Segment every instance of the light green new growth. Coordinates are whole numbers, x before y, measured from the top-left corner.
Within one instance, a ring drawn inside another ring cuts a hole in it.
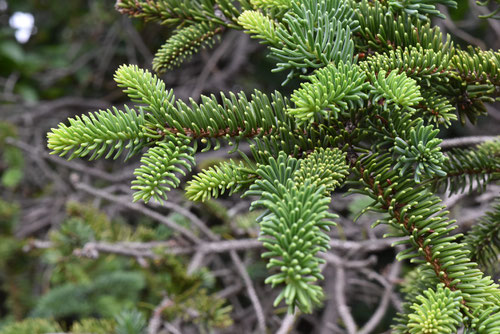
[[[86,157],[91,153],[89,160],[97,159],[105,155],[105,158],[110,158],[112,155],[115,160],[126,148],[128,151],[126,159],[138,152],[145,144],[145,135],[141,126],[145,123],[144,116],[142,112],[138,114],[133,110],[125,106],[125,112],[119,110],[115,108],[111,110],[101,111],[89,114],[89,116],[77,116],[69,120],[71,126],[60,125],[58,129],[52,129],[52,132],[48,134],[48,146],[53,152],[62,156],[69,154],[68,160],[70,160],[76,157]]]
[[[276,34],[276,23],[272,19],[257,11],[247,10],[240,15],[238,19],[238,23],[245,29],[247,33],[253,34],[252,38],[256,38],[261,39],[271,45],[275,45],[279,44],[279,39]]]
[[[332,64],[318,70],[312,75],[306,78],[309,82],[301,84],[301,88],[294,91],[291,97],[291,101],[295,103],[295,107],[288,109],[289,114],[295,116],[299,123],[309,123],[315,121],[320,122],[332,118],[338,118],[338,113],[347,112],[349,109],[362,107],[368,97],[367,93],[369,85],[366,81],[366,75],[358,66],[351,63],[344,64],[342,60],[337,64]]]
[[[164,199],[167,199],[167,192],[179,185],[180,181],[175,173],[186,175],[182,167],[188,171],[191,171],[191,166],[195,164],[193,156],[194,152],[192,147],[187,146],[189,141],[173,140],[169,142],[160,142],[157,146],[150,148],[141,160],[141,166],[133,172],[137,179],[132,182],[132,189],[137,190],[134,194],[134,202],[141,199],[147,202],[152,198],[160,202]]]
[[[462,317],[459,309],[462,298],[459,291],[452,291],[444,286],[444,284],[438,284],[436,291],[429,289],[423,292],[423,294],[417,297],[418,303],[414,303],[411,307],[415,312],[409,315],[410,322],[408,323],[409,333],[414,334],[434,333],[447,334],[456,333],[458,325],[462,322]]]
[[[250,0],[250,3],[256,8],[264,10],[269,11],[288,9],[290,8],[293,1],[291,0]]]
[[[346,164],[346,154],[337,149],[329,149],[319,148],[307,155],[307,157],[301,160],[300,167],[295,174],[294,181],[298,184],[303,184],[308,181],[315,185],[325,187],[326,194],[327,196],[337,188],[341,186],[341,182],[349,173],[348,167]]]
[[[392,106],[396,108],[402,107],[410,111],[414,111],[416,109],[411,106],[416,106],[422,99],[420,92],[420,87],[417,85],[415,80],[408,78],[404,72],[399,74],[397,74],[395,70],[388,73],[384,70],[381,70],[377,75],[374,73],[370,74],[373,85],[374,86],[371,92],[373,96],[372,103],[378,103],[384,99],[383,104],[385,106]]]
[[[206,201],[213,197],[216,198],[228,190],[230,195],[241,190],[247,185],[251,184],[256,175],[252,169],[247,167],[241,162],[238,164],[231,160],[228,162],[224,162],[206,169],[195,175],[186,188],[186,195],[188,199],[195,201]]]

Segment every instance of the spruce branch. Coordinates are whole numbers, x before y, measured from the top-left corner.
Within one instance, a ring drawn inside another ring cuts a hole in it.
[[[188,59],[202,47],[207,46],[211,47],[215,42],[214,38],[223,32],[223,27],[215,23],[209,22],[200,22],[183,28],[178,29],[156,53],[153,63],[153,68],[156,72],[160,73],[179,65],[184,61]]]
[[[329,238],[325,233],[333,223],[328,220],[338,217],[328,212],[329,196],[325,196],[326,190],[331,190],[348,174],[344,155],[337,149],[334,150],[321,150],[313,153],[303,160],[299,160],[280,154],[278,159],[271,158],[268,165],[260,166],[256,173],[260,176],[244,195],[257,195],[261,198],[253,202],[251,208],[263,207],[267,210],[260,223],[262,235],[259,239],[268,250],[262,257],[270,258],[268,268],[278,267],[280,272],[267,278],[265,283],[270,283],[274,286],[285,283],[286,285],[274,302],[277,306],[283,298],[289,308],[289,312],[293,312],[295,306],[307,313],[312,312],[312,307],[321,302],[323,295],[321,287],[310,284],[323,278],[319,271],[319,264],[325,262],[315,253],[327,251]],[[314,164],[318,173],[323,174],[325,178],[318,178],[309,173],[308,168]],[[330,166],[331,162],[337,162],[338,166]]]
[[[222,25],[226,25],[235,28],[234,22],[240,11],[231,2],[226,0],[206,1],[172,0],[150,1],[152,0],[117,0],[115,7],[120,13],[135,17],[142,18],[147,21],[155,21],[167,26],[174,27],[181,27],[198,23],[209,22],[213,22]],[[249,4],[242,4],[245,9],[250,9]]]
[[[468,83],[472,83],[478,85],[485,85],[491,91],[494,87],[492,86],[500,86],[500,52],[495,52],[491,50],[485,51],[475,48],[470,47],[466,50],[458,50],[452,60],[453,67],[457,74],[462,79]]]
[[[134,195],[134,202],[140,199],[147,203],[152,198],[160,202],[167,199],[167,192],[179,185],[180,181],[176,175],[178,173],[186,175],[182,167],[188,171],[192,170],[190,165],[194,165],[194,151],[192,147],[188,146],[189,141],[179,139],[170,141],[158,143],[155,147],[150,148],[146,154],[141,158],[141,166],[133,172],[136,178],[132,183],[132,189],[137,191]]]
[[[249,142],[251,152],[243,155],[243,162],[227,161],[201,171],[187,186],[187,198],[204,201],[227,193],[244,192],[244,196],[257,196],[250,209],[265,209],[259,220],[260,242],[231,243],[222,241],[206,227],[202,230],[209,239],[207,243],[171,222],[164,222],[196,244],[166,251],[175,254],[197,253],[190,268],[196,268],[206,253],[228,251],[245,283],[262,331],[266,326],[265,317],[254,286],[235,250],[264,247],[271,273],[265,282],[282,287],[275,304],[285,301],[291,314],[297,309],[310,313],[323,299],[321,264],[325,261],[339,266],[337,286],[341,316],[349,332],[356,332],[356,324],[348,310],[342,289],[347,268],[367,264],[361,260],[348,264],[326,250],[337,243],[327,233],[335,215],[328,211],[332,191],[341,186],[349,173],[348,162],[354,171],[352,191],[369,196],[373,202],[363,211],[372,210],[387,215],[373,225],[383,223],[390,226],[389,235],[397,237],[395,244],[407,245],[397,256],[398,260],[410,260],[418,265],[405,291],[407,301],[394,329],[396,333],[454,332],[462,325],[471,333],[497,333],[499,328],[500,293],[496,284],[482,273],[471,259],[487,266],[498,256],[497,206],[460,242],[461,235],[452,234],[455,226],[435,192],[443,188],[450,192],[463,191],[468,183],[481,189],[499,177],[499,140],[491,141],[474,148],[450,150],[443,155],[438,125],[448,126],[457,119],[474,121],[486,112],[485,104],[500,98],[500,57],[498,52],[456,47],[429,19],[433,16],[443,17],[435,4],[455,6],[454,0],[393,0],[373,1],[309,0],[305,1],[271,0],[230,1],[140,0],[119,0],[117,6],[122,12],[175,27],[173,34],[158,52],[154,62],[155,71],[163,71],[179,64],[213,40],[227,28],[243,30],[269,46],[270,54],[277,62],[274,72],[288,71],[287,82],[293,78],[302,81],[289,98],[277,92],[269,96],[257,90],[251,95],[243,93],[202,96],[199,102],[178,100],[158,77],[135,66],[123,66],[116,71],[115,80],[138,106],[138,111],[102,111],[70,120],[70,126],[61,125],[49,134],[49,146],[55,153],[77,157],[117,156],[128,148],[128,157],[148,146],[133,180],[134,200],[165,199],[170,189],[179,186],[179,175],[191,170],[200,142],[204,151],[229,143],[236,151],[241,140]],[[124,250],[135,256],[156,257],[150,249],[129,247]],[[120,252],[121,245],[99,245],[103,251]],[[161,221],[160,217],[135,204],[129,206]],[[388,298],[385,294],[379,310],[386,309]],[[117,202],[116,197],[106,195],[108,199]],[[378,310],[375,319],[383,317]]]
[[[332,224],[325,220],[337,217],[327,213],[329,199],[323,196],[324,188],[306,183],[298,188],[289,185],[285,188],[280,188],[281,196],[265,194],[265,207],[270,211],[270,215],[263,219],[261,223],[261,240],[269,252],[265,253],[263,257],[271,257],[268,268],[276,267],[280,269],[280,273],[272,275],[266,279],[266,283],[271,283],[273,287],[279,284],[286,283],[285,287],[275,301],[275,307],[284,297],[291,313],[296,305],[305,312],[310,313],[313,306],[321,302],[323,295],[321,287],[309,284],[323,278],[319,271],[319,264],[324,261],[315,257],[317,252],[326,250],[328,238],[319,230]]]
[[[193,177],[186,188],[186,195],[188,199],[195,201],[206,201],[213,197],[216,198],[228,190],[230,195],[243,189],[253,182],[256,176],[255,171],[244,165],[242,161],[238,164],[231,160],[228,162],[224,162],[204,170]]]
[[[116,72],[115,79],[133,101],[146,105],[142,108],[149,113],[145,125],[146,135],[157,142],[171,135],[188,137],[193,139],[206,138],[214,138],[218,148],[220,144],[218,138],[233,138],[237,142],[244,138],[260,137],[272,134],[277,131],[277,119],[285,121],[286,115],[281,111],[284,107],[285,102],[282,96],[277,92],[270,98],[256,89],[250,101],[245,93],[241,92],[236,95],[232,93],[227,96],[221,93],[221,104],[214,95],[201,97],[201,104],[191,100],[189,105],[180,100],[176,100],[172,90],[166,90],[164,82],[156,76],[133,65],[120,67]],[[211,141],[203,140],[207,144],[210,149]]]
[[[361,38],[357,46],[360,50],[386,52],[400,47],[405,48],[412,46],[434,51],[446,53],[451,51],[453,47],[449,37],[445,40],[438,26],[431,27],[430,23],[420,20],[414,20],[406,13],[401,13],[401,15],[386,15],[389,11],[388,7],[380,1],[373,2],[366,0],[362,0],[355,9],[355,17],[359,22],[360,29],[357,35]]]
[[[85,157],[92,153],[89,158],[90,160],[97,159],[105,155],[105,158],[110,158],[112,155],[115,160],[126,148],[128,151],[126,159],[131,157],[147,144],[147,139],[142,129],[145,122],[144,112],[137,113],[136,111],[125,106],[125,112],[115,109],[92,113],[87,116],[79,116],[69,119],[70,126],[69,127],[61,123],[57,129],[52,129],[48,136],[48,146],[52,153],[62,156],[69,154],[68,160],[70,160],[76,157]]]
[[[245,29],[247,33],[253,34],[252,38],[257,38],[263,40],[262,43],[267,43],[274,46],[279,45],[280,40],[276,34],[277,24],[270,18],[266,16],[260,12],[252,10],[245,10],[238,18],[238,23]]]
[[[227,96],[221,92],[221,104],[214,95],[201,97],[201,104],[191,100],[189,105],[182,101],[178,100],[173,104],[166,104],[166,108],[162,109],[160,116],[164,123],[157,122],[148,124],[148,134],[160,140],[171,135],[184,136],[194,139],[202,138],[204,143],[208,145],[206,150],[210,149],[211,145],[210,138],[215,140],[217,149],[220,145],[220,139],[238,142],[242,139],[267,136],[276,132],[277,119],[282,111],[284,102],[282,96],[277,92],[270,98],[256,89],[250,101],[243,91],[237,94],[231,93]]]
[[[307,77],[308,83],[301,83],[301,88],[294,91],[291,97],[291,101],[295,103],[295,107],[288,109],[289,114],[296,118],[299,124],[305,123],[318,122],[332,118],[338,118],[338,114],[347,110],[362,107],[365,101],[368,97],[367,93],[369,85],[366,81],[366,74],[356,65],[341,61],[336,64],[329,65],[314,72],[311,76]]]
[[[474,186],[480,191],[484,191],[487,185],[491,182],[500,178],[500,140],[487,141],[475,149],[454,149],[447,153],[448,158],[442,166],[445,175],[437,175],[433,178],[432,183],[433,190],[443,189],[451,194],[465,191],[468,186],[471,192]]]
[[[388,0],[387,2],[389,7],[394,13],[403,12],[411,16],[417,16],[420,20],[427,21],[429,20],[429,16],[436,16],[443,19],[447,18],[436,8],[436,4],[441,4],[449,7],[456,8],[458,4],[453,0],[437,0],[439,1],[431,0]]]
[[[394,227],[396,231],[389,236],[408,236],[408,240],[401,242],[406,244],[410,247],[397,255],[398,260],[409,259],[416,263],[423,264],[432,270],[436,278],[448,288],[453,291],[460,290],[464,299],[463,306],[466,314],[498,303],[499,293],[498,286],[488,277],[484,277],[482,272],[477,269],[477,264],[470,261],[457,239],[460,235],[449,234],[455,227],[446,216],[447,212],[439,205],[440,199],[430,194],[428,190],[417,186],[409,176],[400,177],[396,171],[391,169],[391,157],[385,154],[360,157],[356,165],[356,169],[362,179],[364,190],[353,190],[370,196],[374,201],[370,207],[377,211],[381,210],[388,213],[389,217],[374,223],[378,224],[384,222]]]
[[[474,225],[470,231],[466,235],[463,242],[470,252],[471,259],[478,262],[482,267],[494,270],[499,261],[500,247],[500,202],[498,199],[493,206],[491,211],[487,212],[478,223]]]
[[[449,82],[449,70],[452,53],[442,50],[425,49],[420,45],[405,47],[407,48],[399,47],[390,50],[386,53],[375,53],[359,65],[368,73],[377,73],[383,69],[388,73],[395,70],[397,74],[404,72],[409,77],[417,80],[420,85],[425,84],[426,87],[431,87],[432,84],[440,84],[444,87],[445,83]]]
[[[284,24],[279,26],[275,33],[282,44],[271,48],[271,55],[278,60],[277,67],[272,71],[277,72],[289,69],[289,74],[285,83],[297,73],[306,73],[306,68],[320,68],[332,63],[337,63],[341,60],[345,63],[351,62],[353,58],[354,44],[351,39],[351,32],[357,30],[358,22],[353,19],[353,11],[348,1],[307,0],[302,2],[292,2],[292,8],[285,15],[283,19]]]
[[[193,16],[196,12],[196,7],[193,8],[193,4],[184,0],[150,1],[144,0],[117,0],[115,7],[120,13],[133,17],[143,18],[147,21],[157,21],[164,25],[173,26],[181,24],[186,20],[192,20]]]
[[[441,95],[434,91],[421,93],[423,98],[421,102],[417,105],[417,109],[424,119],[429,120],[433,123],[437,125],[443,125],[448,128],[452,123],[450,122],[457,120],[456,109],[452,104],[449,98]]]

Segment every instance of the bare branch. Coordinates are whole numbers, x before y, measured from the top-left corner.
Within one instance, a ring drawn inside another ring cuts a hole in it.
[[[77,189],[82,190],[90,194],[107,200],[118,204],[122,206],[138,212],[155,220],[167,226],[177,232],[181,234],[188,239],[194,243],[198,244],[202,242],[202,240],[196,236],[190,231],[174,222],[161,214],[144,206],[140,204],[131,202],[110,194],[104,191],[97,189],[82,183],[78,183],[74,185]]]
[[[389,248],[391,248],[393,243],[406,239],[404,238],[387,238],[385,239],[368,240],[358,241],[348,241],[331,239],[330,244],[331,248],[355,252],[357,253],[362,252],[375,252],[383,250]]]
[[[197,226],[206,236],[213,240],[217,240],[218,236],[209,229],[204,222],[195,215],[188,210],[173,202],[164,201],[161,206],[176,212],[190,220],[193,224]],[[152,202],[151,206],[156,207],[161,207],[157,204]]]
[[[127,179],[131,179],[131,171],[127,170],[126,173],[113,174],[107,173],[99,169],[77,163],[73,161],[68,161],[62,158],[52,155],[45,151],[40,150],[28,144],[18,140],[11,138],[7,138],[6,141],[9,144],[19,148],[28,153],[30,157],[34,158],[35,157],[48,160],[81,173],[96,177],[100,179],[115,183],[116,182],[122,182]]]
[[[266,326],[264,313],[260,302],[252,282],[243,264],[236,251],[232,250],[230,253],[231,258],[244,282],[247,288],[247,291],[256,313],[259,330],[261,334],[266,334]]]
[[[465,31],[461,29],[451,20],[443,20],[442,23],[445,27],[455,35],[465,41],[471,44],[478,46],[482,49],[486,49],[486,45],[482,40],[475,37]],[[446,16],[449,17],[450,15],[447,7],[443,5],[438,5],[439,10]]]
[[[326,260],[328,264],[332,264],[335,266],[341,266],[347,268],[365,268],[371,265],[374,265],[377,261],[376,257],[375,256],[371,256],[368,258],[364,260],[358,260],[360,261],[352,260],[346,261],[334,254],[329,252],[330,253],[318,253],[318,256]]]
[[[121,242],[117,243],[95,242],[88,242],[82,249],[88,250],[78,254],[84,256],[97,252],[118,254],[135,257],[154,258],[155,253],[151,250],[162,248],[165,253],[177,255],[198,252],[206,254],[221,253],[232,251],[238,251],[264,248],[262,243],[256,239],[240,239],[238,240],[227,240],[207,242],[202,242],[194,246],[184,247],[175,246],[175,242],[171,241],[141,242]],[[363,268],[375,263],[374,256],[364,260],[346,262],[333,253],[319,253],[319,255],[331,264],[344,266],[347,268]],[[364,249],[365,242],[357,242],[332,240],[338,246],[344,244],[344,249]],[[29,243],[31,248],[49,248],[53,245],[48,241],[34,240]],[[374,243],[380,241],[384,241],[387,249],[391,245],[389,244],[401,238],[391,238],[393,239],[369,240]]]
[[[168,297],[164,297],[162,301],[160,303],[154,310],[149,322],[147,329],[147,333],[150,334],[157,334],[161,326],[161,315],[164,310],[174,304]]]
[[[298,312],[296,311],[292,314],[287,313],[283,320],[282,324],[278,331],[277,330],[276,334],[289,334],[292,329],[298,315]]]
[[[445,149],[449,149],[457,147],[470,146],[477,145],[482,143],[486,141],[498,139],[500,138],[499,136],[472,136],[468,137],[464,137],[449,139],[445,139],[440,145],[441,148]]]
[[[367,334],[371,333],[378,325],[382,319],[386,312],[393,292],[393,286],[392,282],[398,277],[401,269],[401,262],[397,260],[392,264],[388,278],[388,280],[383,280],[385,289],[384,293],[378,307],[369,320],[357,334]],[[390,283],[386,285],[385,283]]]
[[[337,297],[337,303],[338,311],[346,327],[349,334],[356,334],[356,324],[354,320],[346,303],[345,296],[345,271],[343,266],[336,266],[336,276],[335,293]]]

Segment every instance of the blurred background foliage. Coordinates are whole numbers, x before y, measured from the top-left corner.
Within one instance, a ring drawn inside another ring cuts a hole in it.
[[[1,0],[0,5],[0,296],[0,333],[41,333],[67,331],[75,333],[141,333],[145,331],[147,319],[164,297],[171,300],[171,307],[165,307],[165,317],[176,318],[182,313],[184,320],[207,330],[231,325],[230,310],[225,300],[215,296],[216,282],[210,273],[202,270],[192,274],[186,273],[186,259],[161,255],[139,261],[133,258],[114,255],[106,255],[90,258],[74,255],[73,251],[89,242],[143,242],[168,239],[174,232],[139,215],[127,216],[121,213],[112,216],[96,209],[94,205],[71,196],[73,189],[57,186],[59,174],[41,160],[24,159],[32,150],[45,148],[44,132],[68,116],[104,107],[125,100],[112,78],[117,67],[124,63],[135,63],[146,68],[151,68],[152,52],[160,46],[168,32],[160,26],[126,18],[114,10],[114,2],[105,0],[56,2],[39,0],[11,1]],[[20,14],[31,16],[35,23],[29,30],[28,39],[17,37],[12,18]],[[193,77],[180,79],[181,72],[169,76],[168,81],[181,91],[193,88],[184,84]],[[184,217],[166,213],[168,217],[180,224],[187,224]],[[201,59],[193,59],[194,73],[200,69]],[[111,162],[102,166],[110,172],[118,169]],[[33,240],[45,239],[46,244],[34,245]],[[47,209],[47,204],[54,200],[60,203]],[[71,176],[66,170],[60,179]],[[242,85],[249,84],[246,79],[241,79]],[[49,177],[42,170],[48,171]]]
[[[85,0],[63,1],[39,0],[0,0],[0,334],[29,334],[54,332],[138,334],[146,332],[148,321],[157,311],[165,319],[185,324],[186,333],[213,332],[223,328],[234,333],[233,323],[256,320],[246,312],[234,313],[231,305],[249,306],[249,299],[241,294],[231,295],[221,290],[228,287],[240,292],[242,285],[235,280],[224,280],[227,259],[222,258],[217,270],[202,269],[190,272],[190,257],[166,255],[161,245],[148,257],[134,257],[92,252],[82,247],[90,243],[151,242],[169,240],[178,233],[140,213],[74,188],[75,181],[123,193],[122,201],[130,201],[129,180],[137,161],[64,162],[58,158],[48,156],[45,150],[45,132],[67,117],[122,103],[127,99],[113,81],[113,73],[120,64],[131,63],[150,69],[153,54],[169,34],[168,29],[120,15],[114,8],[114,0]],[[268,93],[278,88],[284,77],[270,73],[273,63],[266,55],[263,48],[240,32],[228,31],[214,50],[204,50],[182,67],[161,76],[181,99],[222,91],[252,91],[255,87]],[[227,198],[196,205],[187,203],[180,192],[171,201],[195,214],[215,233],[225,239],[257,237],[256,217],[261,213],[241,214],[248,209],[248,202],[234,202]],[[500,21],[477,19],[478,15],[486,15],[489,9],[477,6],[471,0],[459,0],[458,8],[448,14],[454,21],[437,21],[441,28],[452,35],[457,43],[498,49],[500,45]],[[352,200],[335,198],[333,206],[350,224],[341,221],[336,232],[338,238],[365,238],[372,232],[368,227],[372,217],[359,221],[353,231],[351,220],[367,203],[362,197]],[[451,127],[446,135],[497,134],[500,113],[492,107],[489,113],[496,122],[480,119],[478,127]],[[262,283],[266,269],[257,252],[248,252],[245,265],[251,278],[260,282],[259,287],[264,294],[268,292]],[[16,29],[11,26],[15,13],[31,14],[34,22],[26,41],[16,39]],[[174,210],[152,206],[154,210],[181,226],[189,226],[189,220]],[[362,321],[372,306],[373,296],[359,301],[352,313]],[[199,165],[205,168],[220,160],[220,155],[206,157]],[[379,268],[394,257],[389,249],[386,254],[380,254]],[[314,321],[305,319],[296,328],[308,332]],[[206,68],[207,60],[216,60],[213,68]],[[285,90],[291,90],[298,84],[292,82]],[[481,203],[470,202],[476,210]]]

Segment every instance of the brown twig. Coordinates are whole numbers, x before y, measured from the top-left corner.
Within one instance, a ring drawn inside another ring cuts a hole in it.
[[[266,334],[266,325],[264,313],[260,302],[252,282],[247,272],[245,267],[236,252],[233,249],[230,253],[231,258],[244,282],[247,288],[247,291],[254,307],[256,313],[258,326],[260,334]]]

